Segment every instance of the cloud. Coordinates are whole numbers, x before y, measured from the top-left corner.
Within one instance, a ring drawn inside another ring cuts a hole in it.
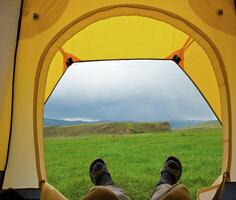
[[[196,89],[191,82],[182,71],[175,63],[168,61],[158,61],[142,60],[140,61],[106,61],[79,63],[71,66],[61,80],[45,106],[45,115],[57,118],[86,118],[114,120],[163,121],[174,119],[214,119],[214,116],[207,104]]]
[[[78,118],[63,118],[63,120],[68,121],[76,121],[91,122],[96,122],[101,120],[97,119],[87,118],[80,117]]]

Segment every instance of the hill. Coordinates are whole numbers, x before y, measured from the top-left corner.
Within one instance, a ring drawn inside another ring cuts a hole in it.
[[[171,128],[176,129],[187,128],[206,127],[217,127],[217,128],[221,126],[219,122],[216,120],[209,121],[197,120],[172,120],[168,122],[171,124]],[[44,127],[55,126],[72,126],[84,124],[111,123],[120,123],[120,121],[110,120],[89,121],[78,120],[70,121],[61,119],[45,118],[44,119]],[[126,121],[124,122],[131,123],[139,123],[141,122],[133,121]]]
[[[188,128],[205,128],[209,129],[210,128],[221,128],[222,126],[218,120],[212,120],[208,121],[205,121],[198,124],[193,125]]]
[[[161,122],[163,123],[155,122],[150,122],[152,123],[146,122],[139,123],[133,122],[112,122],[110,123],[100,123],[88,124],[84,124],[73,126],[53,126],[45,127],[44,130],[44,136],[47,137],[61,137],[87,135],[97,135],[101,134],[106,135],[117,135],[130,134],[134,134],[150,132],[154,132],[171,131],[171,125],[167,122]]]

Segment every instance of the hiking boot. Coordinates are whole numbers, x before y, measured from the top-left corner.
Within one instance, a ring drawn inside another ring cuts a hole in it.
[[[89,169],[89,173],[91,180],[95,186],[103,185],[101,186],[110,185],[114,185],[114,184],[111,177],[110,173],[108,171],[107,167],[105,163],[102,159],[95,159],[91,164]]]
[[[176,184],[179,180],[181,176],[182,172],[182,167],[181,162],[175,157],[171,156],[169,157],[168,157],[164,163],[163,170],[161,172],[161,176],[159,182],[158,181],[157,186],[161,184],[168,184],[172,185]]]

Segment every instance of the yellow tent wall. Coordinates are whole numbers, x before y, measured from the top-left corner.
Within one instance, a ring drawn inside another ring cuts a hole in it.
[[[6,164],[8,145],[9,139],[11,118],[12,96],[13,75],[14,67],[14,59],[17,40],[18,22],[20,14],[20,9],[21,5],[19,1],[13,1],[9,2],[5,1],[0,1],[0,13],[5,16],[0,18],[1,35],[0,44],[0,186],[1,184],[1,176],[3,176],[3,172],[5,168]]]
[[[55,1],[49,0],[33,1],[25,0],[21,17],[22,21],[20,39],[18,44],[16,61],[14,75],[14,90],[13,107],[11,127],[11,139],[8,160],[3,188],[13,187],[14,188],[37,188],[40,186],[46,187],[42,182],[46,179],[44,166],[43,145],[43,109],[47,78],[47,74],[51,62],[58,49],[63,46],[68,39],[89,25],[99,20],[117,16],[141,16],[159,20],[169,24],[189,35],[203,48],[209,58],[215,73],[220,95],[221,109],[221,116],[223,124],[224,133],[223,137],[224,141],[223,171],[229,170],[232,181],[236,181],[236,70],[234,60],[236,48],[236,29],[234,0],[229,0],[223,1],[217,0],[213,1],[209,0],[182,0],[177,2],[169,0],[164,1],[160,0],[118,0],[108,1],[104,0],[94,1],[90,0],[86,1],[80,0],[61,0]],[[3,68],[1,62],[1,84],[11,86],[13,55],[6,61],[7,67]],[[3,92],[1,87],[0,105],[2,110],[8,108],[3,112],[9,114],[12,105],[5,107],[3,102],[9,102],[11,95],[10,89]],[[9,134],[9,120],[1,116],[1,136]],[[9,6],[12,2],[17,15],[21,1],[18,0],[6,1]],[[4,77],[9,77],[9,79],[2,79],[2,72],[4,72]],[[219,14],[219,8],[223,10],[223,15]],[[16,29],[13,24],[14,29],[13,34]],[[6,12],[4,17],[7,17]]]

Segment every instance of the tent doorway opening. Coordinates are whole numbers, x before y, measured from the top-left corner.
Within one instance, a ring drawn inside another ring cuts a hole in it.
[[[193,83],[179,66],[175,62],[168,60],[119,60],[113,61],[81,62],[71,65],[63,75],[48,99],[44,109],[44,127],[46,168],[48,181],[70,199],[82,198],[92,185],[88,176],[88,168],[91,161],[98,157],[104,158],[107,162],[115,182],[124,188],[133,199],[144,199],[149,195],[158,179],[162,163],[167,156],[174,155],[180,158],[183,162],[184,172],[181,181],[189,187],[194,199],[198,189],[211,184],[221,174],[222,146],[221,126],[208,104]]]

